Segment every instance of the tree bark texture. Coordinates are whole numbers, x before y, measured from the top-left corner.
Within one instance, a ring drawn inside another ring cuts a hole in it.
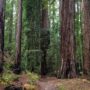
[[[61,33],[60,31],[61,35],[61,51],[60,49],[61,53],[61,68],[60,72],[61,78],[75,78],[76,76],[76,69],[75,65],[74,50],[74,12],[75,8],[74,4],[74,0],[62,0],[62,4],[60,13],[61,17]]]
[[[21,57],[21,39],[22,25],[22,0],[18,0],[18,7],[17,20],[17,24],[16,37],[16,54],[15,67],[15,71],[14,69],[15,73],[19,73],[20,71]]]
[[[84,51],[84,74],[89,75],[90,75],[90,0],[83,0],[83,6],[84,16],[83,14],[84,18],[84,22],[83,35],[83,41],[84,47],[83,45]]]

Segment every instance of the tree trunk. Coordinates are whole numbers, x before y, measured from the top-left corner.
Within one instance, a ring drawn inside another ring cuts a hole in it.
[[[84,8],[83,7],[84,15],[84,23],[83,36],[84,50],[84,74],[89,75],[90,75],[90,18],[89,20],[90,16],[90,0],[83,0],[83,4]]]
[[[2,0],[0,0],[0,73],[4,72],[3,71],[3,58],[4,54],[3,56],[4,52],[4,1]]]
[[[17,21],[17,25],[16,38],[16,56],[15,65],[14,72],[17,74],[21,72],[20,63],[21,65],[21,38],[22,24],[22,0],[18,0],[18,10]]]
[[[12,34],[13,30],[13,1],[10,3],[12,4],[11,7],[12,9],[10,10],[10,14],[9,18],[10,16],[9,21],[9,26],[10,24],[9,29],[9,37],[8,37],[9,49],[10,54],[11,54],[12,46],[12,36],[13,32]]]
[[[47,64],[46,57],[47,53],[46,55],[46,50],[44,51],[43,52],[41,64],[41,75],[46,75],[47,73]]]
[[[75,78],[76,76],[76,69],[75,65],[74,50],[74,12],[75,8],[74,4],[74,0],[62,0],[61,15],[61,20],[62,18],[61,23],[61,68],[60,75],[61,73],[61,78]]]
[[[41,48],[40,46],[42,52],[42,56],[41,60],[42,58],[41,63],[41,74],[42,76],[47,74],[47,60],[46,59],[48,46],[49,42],[48,44],[48,38],[47,38],[49,34],[48,29],[48,9],[46,8],[42,5],[42,14],[41,19],[42,17],[41,22],[41,46],[40,44]]]

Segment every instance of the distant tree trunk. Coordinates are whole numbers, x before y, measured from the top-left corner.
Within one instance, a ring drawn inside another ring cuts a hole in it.
[[[76,69],[75,65],[74,50],[74,11],[75,9],[74,4],[74,0],[62,0],[61,15],[61,68],[60,75],[61,73],[61,78],[75,78],[76,76]]]
[[[84,50],[84,74],[89,75],[90,75],[90,0],[83,0],[83,4],[84,8],[83,7],[84,15],[84,23],[83,36]]]
[[[10,12],[9,25],[10,23],[9,32],[9,43],[8,41],[9,45],[9,50],[11,53],[12,43],[12,37],[13,25],[13,1],[11,2],[12,6],[11,4],[12,8]]]
[[[47,38],[49,34],[48,29],[48,8],[45,8],[42,4],[42,14],[41,18],[42,16],[41,23],[41,48],[42,54],[41,67],[41,75],[46,75],[47,73],[47,63],[46,59],[48,46],[48,38]]]
[[[2,0],[0,0],[0,73],[4,72],[3,71],[3,58],[4,54],[3,56],[4,52],[4,1]]]
[[[18,0],[18,10],[17,21],[17,25],[16,38],[16,56],[15,65],[14,72],[17,74],[21,72],[20,63],[21,65],[21,38],[22,24],[22,0]]]
[[[44,54],[42,55],[41,66],[41,75],[46,75],[47,73],[47,67],[46,54],[46,50],[41,52]]]

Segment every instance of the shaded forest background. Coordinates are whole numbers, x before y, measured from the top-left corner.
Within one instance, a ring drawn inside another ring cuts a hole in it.
[[[23,1],[23,6],[22,4],[23,9],[22,16],[22,22],[23,22],[22,26],[22,30],[21,51],[21,60],[22,60],[21,64],[21,68],[24,70],[28,70],[32,72],[40,73],[42,71],[40,71],[42,55],[43,54],[41,48],[41,40],[43,44],[44,43],[47,50],[47,57],[46,55],[47,61],[46,60],[47,66],[47,72],[48,74],[52,74],[56,73],[59,67],[59,56],[60,58],[59,51],[60,53],[59,48],[60,39],[59,36],[59,2],[56,1],[50,2],[49,3],[51,3],[49,6],[48,4],[48,1],[46,1],[42,2],[38,0],[34,1],[33,0],[31,1]],[[5,65],[5,67],[10,69],[9,67],[11,66],[15,59],[16,47],[16,35],[17,19],[17,8],[18,2],[16,1],[11,0],[7,0],[6,2],[5,11],[5,36],[4,34],[5,40],[5,52],[8,57],[8,59],[11,59],[11,61],[6,63],[8,63],[8,65]],[[43,4],[45,9],[47,10],[47,14],[46,16],[48,20],[47,25],[48,23],[48,29],[45,31],[41,31],[41,25],[40,27],[41,19],[40,9],[41,7],[41,3]],[[43,35],[43,34],[47,33],[45,34],[47,35]],[[55,6],[58,5],[58,7]],[[49,45],[47,44],[50,43]],[[42,32],[42,36],[41,35]]]

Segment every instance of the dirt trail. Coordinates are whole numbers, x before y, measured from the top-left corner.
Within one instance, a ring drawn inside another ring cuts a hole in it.
[[[39,82],[39,86],[40,86],[39,90],[56,90],[56,88],[54,84],[50,82]]]
[[[85,79],[77,79],[79,78],[75,79],[58,79],[52,78],[46,79],[48,78],[44,78],[42,79],[37,82],[39,89],[37,90],[90,90],[90,81],[89,81]]]
[[[56,83],[57,79],[55,78],[45,78],[43,79],[42,79],[37,82],[39,87],[39,90],[57,90]]]

